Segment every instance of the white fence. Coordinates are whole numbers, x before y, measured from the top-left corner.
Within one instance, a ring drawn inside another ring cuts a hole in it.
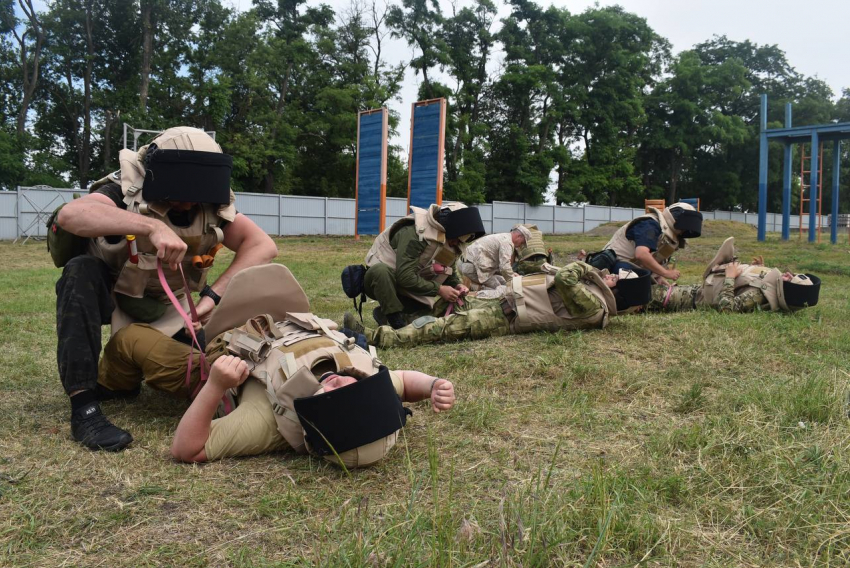
[[[245,193],[236,193],[236,207],[270,235],[354,235],[354,199],[329,198]],[[546,205],[535,207],[522,203],[496,202],[478,205],[487,232],[506,232],[516,223],[535,223],[545,234],[583,233],[610,221],[626,221],[643,214],[643,209],[596,206],[575,207]],[[0,192],[0,240],[46,236],[45,222],[52,211],[62,203],[72,200],[76,190],[40,187],[21,187],[15,192]],[[718,211],[703,211],[704,219],[731,220],[757,225],[758,214]],[[406,214],[406,198],[387,198],[387,227]],[[767,231],[781,232],[782,214],[767,213]],[[789,223],[792,229],[800,228],[800,216],[792,215]],[[821,227],[828,227],[828,216],[822,216]],[[803,216],[803,229],[808,228],[808,216]]]

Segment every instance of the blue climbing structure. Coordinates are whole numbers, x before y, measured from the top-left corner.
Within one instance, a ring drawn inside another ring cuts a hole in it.
[[[362,111],[358,115],[358,125],[355,198],[356,207],[355,228],[355,239],[362,235],[376,235],[384,230],[386,213],[387,144],[388,134],[388,109],[384,108]]]
[[[790,217],[792,169],[791,163],[792,153],[792,145],[811,142],[810,187],[809,203],[808,242],[814,242],[817,238],[816,205],[818,198],[819,151],[820,143],[832,141],[834,146],[833,161],[832,204],[831,212],[830,237],[833,244],[837,243],[837,225],[839,194],[840,158],[841,141],[850,139],[850,122],[792,127],[792,104],[787,103],[785,109],[785,128],[767,129],[767,95],[762,94],[761,102],[759,176],[758,241],[765,241],[767,210],[768,143],[772,141],[784,143],[784,150],[782,208],[782,240],[788,240],[790,235]]]
[[[442,203],[443,172],[446,108],[446,99],[441,98],[416,102],[412,105],[411,122],[411,135],[408,170],[409,174],[408,207],[413,206],[427,208],[433,203]]]

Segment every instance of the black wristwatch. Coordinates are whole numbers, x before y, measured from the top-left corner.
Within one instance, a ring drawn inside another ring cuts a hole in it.
[[[213,290],[209,285],[205,285],[205,286],[199,294],[202,298],[205,296],[211,298],[216,306],[220,303],[221,297],[215,292]]]

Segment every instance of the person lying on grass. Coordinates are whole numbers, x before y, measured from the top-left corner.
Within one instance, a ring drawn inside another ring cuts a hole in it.
[[[738,262],[734,247],[734,237],[728,237],[705,270],[702,284],[681,286],[655,285],[652,290],[653,299],[647,307],[647,311],[664,311],[669,312],[693,310],[701,307],[714,309],[724,313],[744,313],[760,310],[790,312],[817,305],[821,281],[817,276],[810,274],[798,274],[764,266],[763,257],[755,257],[750,265]]]
[[[171,448],[173,458],[185,462],[202,462],[234,456],[244,456],[291,449],[299,453],[310,453],[349,468],[371,465],[384,457],[396,443],[398,431],[405,421],[407,411],[400,402],[414,402],[430,398],[433,410],[437,413],[451,409],[456,401],[452,381],[435,378],[417,371],[390,372],[384,366],[375,375],[358,378],[343,371],[314,375],[322,366],[315,367],[305,381],[296,374],[290,380],[308,383],[312,379],[317,387],[307,397],[296,399],[292,408],[286,408],[281,415],[275,409],[262,382],[249,376],[249,365],[238,357],[227,355],[217,359],[212,366],[209,378],[179,423]],[[213,419],[223,395],[235,389],[239,390],[239,406],[224,418]],[[341,396],[341,400],[329,400],[331,393]]]
[[[398,347],[411,347],[419,344],[482,338],[539,331],[603,329],[611,316],[646,304],[650,298],[650,272],[642,269],[624,270],[614,274],[600,271],[583,262],[575,262],[559,269],[552,267],[554,274],[537,274],[523,277],[515,276],[506,285],[493,290],[481,291],[457,304],[443,317],[422,316],[404,328],[394,329],[389,326],[367,328],[358,322],[355,315],[349,312],[345,314],[343,332],[381,348]]]

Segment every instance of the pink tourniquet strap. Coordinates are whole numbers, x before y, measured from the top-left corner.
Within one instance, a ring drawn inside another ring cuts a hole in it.
[[[207,380],[207,364],[204,351],[201,347],[194,330],[193,321],[198,321],[197,312],[193,302],[181,266],[179,268],[186,292],[188,301],[193,318],[191,319],[183,308],[168,284],[163,271],[161,259],[157,259],[157,273],[163,289],[186,325],[192,339],[191,351],[187,366],[186,381],[187,391],[191,383],[191,371],[195,345],[198,348],[200,361],[200,374],[201,380],[195,392],[191,394],[192,398],[196,395],[200,388],[202,383]]]
[[[674,285],[669,285],[666,295],[666,296],[662,305],[663,308],[666,308],[670,299]]]

